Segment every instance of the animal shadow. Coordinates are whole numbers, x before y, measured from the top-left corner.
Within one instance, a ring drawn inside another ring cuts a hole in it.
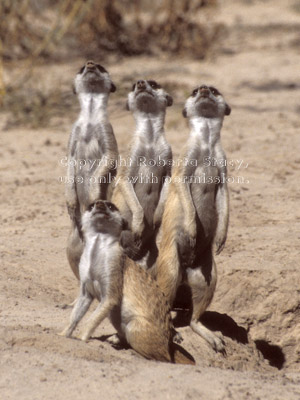
[[[220,331],[223,335],[232,339],[239,343],[244,344],[248,344],[248,334],[245,328],[238,325],[234,320],[234,319],[227,315],[212,311],[206,311],[200,318],[201,323],[205,326],[212,331]],[[177,309],[177,315],[173,322],[175,327],[181,327],[189,325],[190,317],[190,312],[186,310]]]

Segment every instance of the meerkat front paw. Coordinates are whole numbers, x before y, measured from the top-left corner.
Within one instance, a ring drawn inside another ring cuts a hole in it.
[[[182,343],[184,339],[183,338],[181,334],[177,331],[174,328],[173,337],[173,342],[177,343],[178,344]]]
[[[196,237],[197,231],[196,218],[196,214],[195,209],[191,210],[188,210],[185,216],[184,217],[183,230],[188,233],[191,237]]]
[[[223,250],[225,246],[226,238],[226,237],[225,238],[221,238],[219,239],[218,237],[215,241],[215,251],[216,255],[219,255]]]
[[[59,332],[58,335],[64,337],[69,337],[72,335],[68,334],[69,327],[66,327],[63,331]]]
[[[120,244],[124,251],[126,255],[130,258],[135,261],[139,259],[140,257],[141,243],[142,245],[141,237],[139,237],[135,235],[129,230],[125,230],[121,232],[120,240]]]
[[[189,266],[193,264],[195,260],[195,253],[196,239],[195,237],[191,237],[186,231],[182,231],[178,233],[177,244],[180,258],[183,264],[185,264]]]
[[[160,226],[162,221],[162,216],[163,212],[158,208],[157,208],[154,214],[153,221],[153,228],[155,229],[159,229]]]
[[[76,220],[76,205],[68,203],[67,202],[67,207],[68,213],[70,217],[71,220],[74,221]]]
[[[133,214],[132,223],[132,229],[133,233],[137,236],[141,236],[144,229],[144,213],[142,208],[141,210],[137,211]]]

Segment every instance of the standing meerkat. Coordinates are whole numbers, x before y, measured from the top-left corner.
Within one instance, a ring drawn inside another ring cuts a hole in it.
[[[216,88],[203,85],[194,90],[186,102],[183,112],[183,116],[189,119],[190,133],[187,143],[172,177],[164,212],[162,224],[162,239],[156,266],[157,281],[171,304],[187,302],[187,298],[182,298],[182,293],[188,294],[192,311],[190,323],[192,330],[201,336],[217,351],[223,351],[223,341],[204,326],[199,319],[212,300],[216,285],[217,277],[216,265],[213,256],[213,244],[215,244],[217,255],[221,252],[225,244],[227,233],[229,217],[229,201],[227,184],[226,157],[221,145],[220,134],[224,116],[229,115],[231,111],[220,92]],[[216,166],[212,165],[211,158],[219,160]]]
[[[117,90],[105,68],[89,60],[76,75],[74,83],[74,91],[78,96],[81,108],[79,116],[73,127],[68,146],[68,162],[66,192],[66,201],[68,210],[72,223],[67,245],[67,258],[74,274],[79,279],[78,267],[83,248],[81,225],[81,216],[90,204],[98,199],[111,199],[111,187],[110,183],[116,174],[116,167],[118,155],[118,148],[111,124],[109,122],[107,112],[107,104],[110,93]]]
[[[125,255],[119,242],[121,233],[125,229],[127,224],[116,207],[111,202],[98,200],[94,205],[93,203],[84,214],[82,220],[82,228],[85,240],[85,247],[79,264],[80,282],[80,292],[71,315],[70,323],[60,335],[70,337],[79,322],[85,314],[94,298],[100,302],[88,321],[81,336],[81,340],[87,341],[100,323],[108,316],[116,329],[120,338],[124,340],[135,350],[146,358],[162,361],[189,364],[194,364],[193,358],[189,355],[179,346],[173,343],[174,330],[171,320],[169,303],[150,274],[141,268]]]
[[[168,184],[168,178],[171,173],[172,153],[171,148],[165,138],[164,127],[166,108],[172,105],[173,101],[172,97],[162,89],[158,83],[152,80],[139,80],[132,86],[132,91],[128,94],[127,109],[131,111],[136,121],[136,127],[126,164],[120,167],[118,174],[118,183],[114,190],[112,201],[116,204],[124,218],[128,221],[130,230],[123,234],[122,244],[127,254],[142,266],[147,269],[153,265],[157,256],[156,237],[161,222]]]

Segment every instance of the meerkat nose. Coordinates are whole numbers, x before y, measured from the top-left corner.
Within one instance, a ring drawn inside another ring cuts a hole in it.
[[[86,66],[87,68],[93,70],[91,69],[95,69],[96,65],[95,64],[92,60],[88,60],[90,61],[87,61]]]
[[[137,81],[137,88],[140,89],[145,89],[146,87],[145,81],[144,80],[141,80]]]
[[[100,200],[99,200],[95,203],[96,205],[96,209],[101,210],[105,210],[106,208],[106,206],[104,202]]]
[[[207,86],[205,85],[201,85],[200,88],[200,93],[201,95],[205,95],[208,96],[209,94],[209,90]]]

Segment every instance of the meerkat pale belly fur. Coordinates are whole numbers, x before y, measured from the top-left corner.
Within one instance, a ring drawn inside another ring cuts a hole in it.
[[[107,103],[110,92],[114,92],[116,88],[104,67],[89,60],[76,75],[74,83],[74,90],[78,96],[81,108],[79,116],[73,127],[68,146],[68,163],[66,193],[66,200],[69,214],[72,221],[72,225],[68,239],[67,250],[67,256],[73,272],[79,279],[78,267],[83,248],[81,225],[81,217],[83,213],[91,203],[98,199],[111,199],[111,187],[110,183],[116,172],[116,166],[118,155],[118,149],[112,127],[108,120],[107,109]]]
[[[131,243],[137,244],[137,252],[133,254],[127,253],[141,265],[147,269],[152,266],[157,256],[156,237],[161,221],[166,197],[168,182],[171,172],[172,153],[171,148],[166,140],[164,132],[164,124],[166,109],[173,101],[170,95],[165,92],[157,82],[150,80],[139,80],[134,85],[128,96],[127,108],[132,112],[136,121],[136,127],[129,153],[127,165],[120,166],[118,174],[118,183],[115,188],[112,200],[120,210],[121,214],[128,221],[132,234],[123,235],[122,241],[125,251],[131,247]]]
[[[180,163],[173,173],[164,212],[162,224],[162,238],[155,271],[159,285],[169,300],[171,304],[179,304],[187,303],[192,312],[190,323],[191,328],[208,342],[215,350],[223,351],[223,340],[200,323],[199,318],[206,309],[212,300],[216,285],[217,277],[216,265],[213,256],[213,245],[215,245],[217,254],[223,249],[226,240],[229,214],[228,193],[226,181],[226,167],[212,166],[209,161],[211,157],[225,161],[226,157],[221,145],[220,134],[224,116],[230,114],[230,108],[226,103],[223,97],[216,88],[203,85],[193,91],[192,95],[187,100],[182,114],[189,119],[191,131],[186,146],[180,157],[191,162]],[[182,293],[186,294],[190,299],[182,297]],[[227,165],[221,162],[217,165]]]
[[[127,341],[133,349],[147,358],[161,361],[194,364],[192,357],[185,352],[182,348],[173,342],[174,331],[171,320],[169,303],[151,276],[126,256],[119,242],[121,232],[125,229],[127,224],[113,204],[107,201],[99,200],[84,213],[82,221],[82,227],[85,239],[85,247],[80,262],[79,270],[80,276],[80,293],[72,312],[70,323],[60,335],[69,337],[87,311],[94,297],[100,302],[88,321],[81,336],[82,340],[86,341],[104,318],[109,317],[117,331],[120,338]]]

